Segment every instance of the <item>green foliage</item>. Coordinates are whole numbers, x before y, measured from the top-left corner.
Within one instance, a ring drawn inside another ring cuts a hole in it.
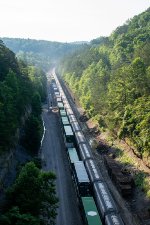
[[[42,110],[41,107],[41,98],[38,92],[37,92],[33,95],[31,104],[32,106],[32,111],[33,115],[37,117],[41,115]]]
[[[17,207],[13,207],[5,214],[0,216],[0,224],[3,225],[26,225],[30,224],[31,225],[40,225],[40,223],[39,219],[31,215],[30,213],[22,214],[19,212],[19,208]]]
[[[41,40],[26,39],[10,38],[1,38],[6,45],[7,46],[14,52],[15,52],[18,58],[23,60],[24,61],[28,64],[35,67],[41,68],[46,71],[51,67],[56,64],[57,61],[61,58],[69,53],[71,53],[85,45],[87,44],[83,43],[65,43],[53,42]]]
[[[122,123],[120,130],[120,136],[123,137],[130,137],[134,143],[136,147],[141,155],[145,155],[147,152],[147,156],[149,156],[150,154],[150,139],[149,135],[150,131],[150,125],[149,127],[150,121],[150,97],[141,97],[136,100],[133,105],[129,105],[126,107]]]
[[[135,185],[141,189],[145,193],[148,198],[150,198],[150,183],[149,174],[143,171],[139,170],[135,170],[133,173]],[[118,148],[115,149],[115,154],[117,158],[117,160],[118,160],[125,165],[129,165],[129,169],[131,167],[137,167],[137,161],[136,159],[129,156],[122,150]]]
[[[142,171],[138,172],[137,175],[136,173],[134,178],[135,180],[135,184],[141,189],[145,192],[147,197],[150,198],[150,182],[149,175],[145,173]]]
[[[34,90],[38,92],[41,98],[41,101],[44,101],[46,97],[46,86],[47,80],[44,72],[40,69],[33,66],[28,66],[28,75],[29,77],[32,82],[33,88],[36,89]]]
[[[63,67],[67,68],[67,73],[74,73],[75,76],[79,78],[80,78],[83,72],[93,61],[98,62],[100,57],[100,55],[98,49],[93,48],[92,49],[90,45],[89,46],[85,46],[83,49],[79,50],[70,56],[66,57],[66,61],[62,60],[63,65],[64,63]],[[65,72],[66,74],[66,71]]]
[[[24,147],[32,153],[37,153],[39,149],[41,140],[42,132],[43,130],[42,121],[40,117],[33,116],[35,115],[33,113],[28,119],[26,122],[25,127],[25,132],[22,138],[22,140],[21,142]]]
[[[93,39],[90,43],[93,45],[100,45],[104,44],[104,45],[108,43],[109,43],[108,37],[98,37],[100,38]]]
[[[41,136],[41,122],[40,118],[41,110],[41,100],[44,101],[46,97],[46,77],[44,72],[40,69],[38,69],[32,66],[28,67],[23,61],[17,61],[13,52],[6,48],[0,40],[0,100],[0,152],[4,151],[15,145],[17,136],[15,136],[17,130],[21,125],[22,119],[25,113],[29,112],[32,104],[33,115],[38,118],[31,121],[33,126],[37,128],[37,136],[38,134],[37,141],[39,146],[39,132]]]
[[[4,224],[1,222],[5,222],[5,224],[16,225],[21,225],[30,224],[37,225],[41,224],[39,220],[47,220],[47,224],[52,224],[55,220],[57,214],[56,212],[58,200],[56,196],[55,184],[54,184],[56,177],[53,173],[49,172],[43,172],[35,166],[34,162],[28,162],[22,169],[18,177],[12,187],[8,189],[7,193],[7,197],[9,201],[8,211],[4,214],[0,216],[0,224]],[[43,218],[44,219],[40,219],[40,217]]]
[[[15,54],[7,48],[6,48],[1,40],[0,41],[0,81],[3,81],[6,75],[9,71],[10,70],[11,70],[15,73],[16,73],[20,72],[18,70],[18,66],[17,61],[15,57]]]
[[[23,98],[25,87],[21,87],[22,83],[21,77],[17,77],[15,73],[11,71],[9,71],[5,78],[6,79],[1,82],[0,83],[0,133],[0,149],[2,150],[7,148],[8,146],[13,145],[15,140],[13,142],[14,136],[14,134],[19,125],[20,121],[20,117],[24,112],[27,102],[29,103],[30,101],[29,97],[30,95],[29,93],[21,103],[20,105],[20,102]]]
[[[75,94],[79,99],[82,106],[86,111],[89,116],[95,118],[98,122],[100,126],[100,129],[107,128],[120,138],[128,138],[136,148],[140,156],[144,158],[150,159],[150,141],[148,133],[150,132],[150,114],[150,97],[149,99],[150,91],[150,35],[149,31],[150,23],[150,8],[144,12],[128,21],[122,26],[118,27],[109,37],[101,37],[92,41],[88,47],[77,52],[62,61],[58,71],[62,74],[63,78]]]
[[[93,121],[96,123],[98,123],[100,130],[104,130],[106,127],[105,119],[104,116],[103,116],[99,114],[97,114],[97,115],[93,117]]]

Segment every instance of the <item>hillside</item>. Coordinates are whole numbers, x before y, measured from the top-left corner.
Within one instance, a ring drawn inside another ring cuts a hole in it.
[[[9,38],[1,38],[1,39],[5,44],[6,46],[16,53],[17,57],[22,59],[28,63],[39,67],[45,69],[43,70],[48,70],[52,65],[57,63],[59,59],[63,57],[69,53],[71,53],[85,45],[87,44],[83,42],[69,43],[65,43],[55,42],[40,40],[29,39]]]
[[[22,124],[23,117],[29,111],[31,111],[31,104],[38,108],[39,104],[38,99],[45,100],[45,93],[46,77],[43,71],[32,66],[28,66],[22,61],[17,60],[15,54],[10,50],[6,47],[2,41],[0,41],[0,154],[5,151],[9,150],[15,146],[16,142],[16,135],[18,130]]]
[[[150,166],[150,113],[150,30],[150,8],[144,12],[128,21],[122,26],[118,27],[109,37],[101,37],[91,41],[90,46],[83,50],[77,52],[67,58],[63,59],[58,71],[63,77],[78,99],[85,110],[89,118],[91,118],[99,124],[100,132],[109,130],[115,138],[123,139],[133,147],[136,154],[145,161],[148,166]]]

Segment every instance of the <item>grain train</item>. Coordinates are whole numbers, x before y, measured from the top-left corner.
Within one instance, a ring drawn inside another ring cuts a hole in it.
[[[69,164],[73,180],[74,185],[78,198],[79,204],[81,208],[82,216],[85,224],[90,225],[125,225],[121,217],[117,206],[97,166],[93,157],[91,149],[89,144],[86,139],[70,105],[54,71],[51,78],[51,84],[53,88],[59,111],[59,115],[63,137],[66,148],[68,159]]]

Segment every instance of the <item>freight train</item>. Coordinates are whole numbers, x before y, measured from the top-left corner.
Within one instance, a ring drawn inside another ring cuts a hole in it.
[[[56,75],[54,71],[51,78],[51,84],[53,87],[56,100],[59,111],[59,117],[61,125],[62,133],[67,153],[68,159],[69,164],[72,176],[75,189],[78,197],[78,201],[81,208],[82,215],[85,224],[90,225],[125,225],[119,213],[117,205],[112,196],[94,159],[91,148],[84,135],[81,128],[71,107]]]

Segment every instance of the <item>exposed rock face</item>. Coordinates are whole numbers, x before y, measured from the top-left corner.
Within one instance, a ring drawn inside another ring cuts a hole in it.
[[[29,160],[31,160],[31,156],[29,154],[25,149],[18,145],[15,149],[11,149],[11,150],[0,155],[0,209],[1,209],[4,203],[5,199],[5,192],[6,190],[14,181],[15,180],[19,165],[23,164]]]

